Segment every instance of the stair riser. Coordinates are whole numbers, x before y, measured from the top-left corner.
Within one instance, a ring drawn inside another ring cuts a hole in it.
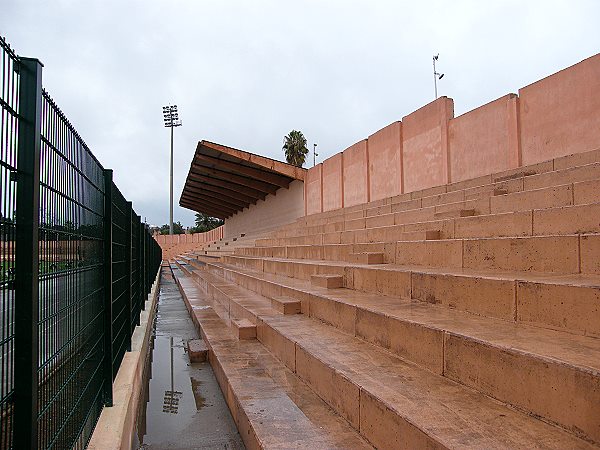
[[[464,336],[457,336],[449,333],[338,302],[310,293],[310,316],[386,349],[433,372],[447,377],[526,411],[546,418],[572,431],[581,430],[585,437],[600,440],[600,427],[591,417],[600,417],[600,374],[595,375],[552,361],[539,359],[533,356],[490,346]],[[271,330],[262,334],[265,340],[264,344],[294,371],[298,364],[293,362],[291,341]],[[335,405],[330,402],[338,401],[340,393],[321,386],[314,389],[349,421],[355,420],[345,405]],[[249,276],[232,272],[231,281],[250,289]],[[274,284],[260,280],[265,287],[254,289],[269,298],[269,291]],[[332,398],[327,397],[326,392],[331,392]],[[317,379],[332,377],[323,375]],[[307,367],[304,360],[301,367]]]
[[[597,236],[582,237],[580,262],[580,236],[537,236],[533,237],[486,239],[411,241],[400,241],[395,243],[349,244],[336,244],[320,246],[287,246],[285,252],[277,246],[271,254],[281,257],[283,252],[289,259],[304,259],[334,261],[350,261],[350,254],[366,252],[384,253],[384,263],[393,263],[401,265],[456,269],[456,268],[555,273],[559,274],[600,273],[600,266],[596,257],[599,247]],[[268,249],[256,248],[247,251],[253,256],[262,256],[261,253],[269,253]],[[256,269],[260,270],[260,262],[254,262]]]
[[[264,272],[307,280],[314,274],[335,274],[344,275],[344,287],[365,292],[403,297],[452,308],[488,317],[527,323],[545,328],[558,329],[574,333],[600,337],[600,321],[598,307],[600,303],[600,288],[583,286],[557,285],[550,283],[538,283],[500,279],[427,273],[415,271],[392,271],[388,269],[343,267],[324,264],[314,264],[286,261],[264,261]],[[239,262],[230,258],[227,262],[236,266]]]

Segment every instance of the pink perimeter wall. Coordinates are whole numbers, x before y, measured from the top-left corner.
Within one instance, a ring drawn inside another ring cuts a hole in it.
[[[453,117],[453,100],[446,97],[442,97],[407,116],[402,119],[403,125],[402,129],[403,137],[402,143],[403,161],[403,176],[405,192],[409,192],[450,182],[448,170],[448,145],[447,132],[448,120]]]
[[[392,196],[402,194],[402,123],[398,121],[387,126],[368,137],[369,180],[370,200],[377,200]]]
[[[343,157],[343,189],[344,207],[365,203],[369,201],[369,179],[368,169],[369,161],[367,140],[365,139],[355,144],[348,148],[342,153]]]
[[[519,90],[521,130],[521,145],[524,165],[531,164],[570,154],[593,150],[600,147],[600,53],[577,64]]]
[[[455,118],[453,99],[442,97],[382,129],[325,161],[320,169],[314,168],[309,170],[305,187],[305,214],[312,214],[381,199],[453,182],[458,182],[571,154],[600,149],[600,53],[519,90],[519,95],[509,94]]]
[[[519,161],[519,152],[517,136],[517,117],[518,107],[516,94],[509,94],[503,97],[451,120],[448,127],[450,158],[450,170],[452,181],[456,182],[479,177],[491,173],[518,167]]]
[[[307,171],[304,182],[305,184],[305,211],[306,215],[322,212],[322,172],[323,164],[318,164]]]
[[[342,153],[338,153],[323,162],[322,191],[322,210],[327,211],[340,208],[344,206],[343,201],[343,162]]]

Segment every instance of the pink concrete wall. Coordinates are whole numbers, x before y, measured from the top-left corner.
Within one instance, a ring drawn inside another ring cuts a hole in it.
[[[527,165],[574,153],[589,151],[600,147],[600,53],[577,64],[519,90],[520,108],[521,143],[523,164]]]
[[[402,119],[403,178],[405,193],[434,186],[445,184],[451,181],[449,174],[448,143],[447,134],[448,121],[453,117],[453,99],[442,97],[425,106]]]
[[[323,164],[318,164],[307,171],[304,182],[305,196],[305,215],[308,215],[322,212],[322,174]]]
[[[368,168],[369,164],[368,149],[368,142],[366,139],[356,143],[342,152],[343,162],[343,189],[344,207],[365,203],[369,201],[369,177]]]
[[[370,200],[377,200],[401,194],[403,192],[402,179],[402,123],[398,121],[387,126],[368,137],[369,182]]]
[[[509,94],[451,120],[448,127],[450,162],[450,177],[453,182],[461,181],[478,177],[488,174],[518,167],[519,161],[518,128],[517,122],[518,112],[518,97],[514,94]]]
[[[343,201],[343,162],[342,153],[338,153],[323,162],[323,174],[322,199],[323,211],[327,211],[340,208],[344,206]]]
[[[600,54],[519,90],[519,95],[509,94],[453,119],[453,100],[443,97],[404,117],[402,121],[393,123],[344,151],[326,160],[321,170],[321,186],[318,185],[318,169],[313,170],[312,185],[305,188],[306,196],[305,213],[310,214],[358,204],[454,182],[462,181],[571,154],[589,151],[600,148]]]
[[[197,243],[205,243],[215,241],[223,238],[224,226],[221,226],[207,232],[201,233],[182,234],[170,235],[155,235],[153,236],[157,243],[162,247],[166,245],[186,244]]]

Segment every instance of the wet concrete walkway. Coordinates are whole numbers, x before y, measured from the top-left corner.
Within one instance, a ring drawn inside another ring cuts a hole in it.
[[[138,429],[139,449],[243,449],[244,447],[209,363],[190,363],[185,349],[188,339],[198,339],[198,334],[186,308],[169,267],[163,267],[162,271],[152,354],[150,359],[148,391],[145,393],[148,403],[143,402],[138,418],[137,425]]]

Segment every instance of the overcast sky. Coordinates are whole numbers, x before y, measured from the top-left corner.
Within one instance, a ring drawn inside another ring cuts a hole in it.
[[[600,52],[600,1],[548,1],[372,1],[150,0],[0,0],[0,32],[20,55],[40,58],[44,65],[43,84],[105,167],[114,169],[115,182],[141,215],[151,224],[168,223],[169,177],[169,131],[163,126],[162,105],[177,103],[184,126],[175,129],[175,220],[192,226],[194,213],[177,205],[197,141],[205,139],[284,161],[281,138],[294,128],[303,131],[310,145],[318,143],[319,162],[434,99],[432,55],[439,52],[438,71],[446,74],[438,84],[439,94],[454,98],[456,116]]]

